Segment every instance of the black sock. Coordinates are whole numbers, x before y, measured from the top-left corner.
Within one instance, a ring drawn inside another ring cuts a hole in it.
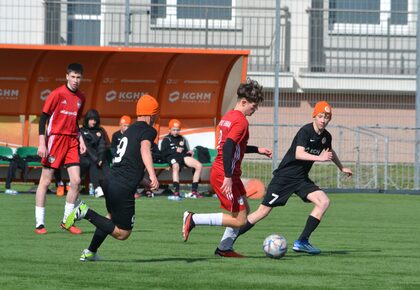
[[[193,191],[198,191],[198,182],[193,182],[192,185],[192,191],[195,192]]]
[[[246,226],[245,224],[244,226],[240,228],[238,235],[239,236],[245,233],[251,229],[255,224],[252,224],[247,220]]]
[[[173,183],[174,189],[175,192],[179,192],[180,186],[179,182],[175,182]]]
[[[109,234],[106,233],[97,227],[93,236],[90,244],[88,250],[96,253],[98,249]]]
[[[299,240],[309,240],[309,238],[313,231],[316,229],[320,222],[318,219],[310,215],[309,215],[304,229],[299,238]]]
[[[91,209],[88,209],[85,218],[86,219],[98,228],[100,229],[107,234],[111,234],[114,231],[115,225],[111,220],[105,217],[100,215]]]

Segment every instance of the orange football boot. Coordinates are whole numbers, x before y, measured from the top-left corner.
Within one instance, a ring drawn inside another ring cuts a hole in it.
[[[65,224],[66,223],[61,223],[60,227],[64,230],[69,231],[71,233],[75,235],[79,235],[82,234],[82,230],[79,228],[73,225],[68,229],[66,229]]]

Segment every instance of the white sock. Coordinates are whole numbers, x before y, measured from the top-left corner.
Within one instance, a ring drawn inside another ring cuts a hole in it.
[[[233,244],[237,237],[239,232],[239,228],[236,228],[226,227],[224,234],[219,244],[218,248],[223,251],[230,250],[233,248]]]
[[[41,225],[45,225],[44,222],[45,211],[45,207],[40,207],[36,206],[35,209],[36,224],[36,228],[37,227]]]
[[[65,223],[66,219],[68,216],[73,210],[75,206],[76,205],[66,202],[65,207],[63,221],[63,223]]]
[[[213,213],[209,214],[194,214],[192,217],[193,220],[196,225],[204,225],[217,226],[221,226],[222,224],[223,213]]]

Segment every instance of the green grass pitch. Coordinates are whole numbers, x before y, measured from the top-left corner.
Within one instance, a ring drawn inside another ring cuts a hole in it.
[[[296,197],[291,198],[287,206],[274,209],[270,215],[237,241],[236,250],[248,257],[244,259],[231,259],[215,257],[213,253],[224,230],[219,227],[200,227],[193,230],[187,243],[182,242],[181,231],[182,212],[187,209],[198,212],[218,212],[218,199],[185,200],[178,202],[168,201],[165,196],[152,199],[140,198],[137,202],[135,227],[130,238],[124,242],[108,237],[98,253],[105,259],[99,262],[84,263],[79,261],[81,251],[89,245],[94,227],[85,220],[78,224],[85,232],[80,236],[74,236],[59,229],[65,200],[50,194],[47,199],[46,225],[49,233],[44,236],[34,235],[34,194],[11,196],[0,194],[0,289],[420,289],[420,217],[420,196],[376,194],[331,194],[332,206],[310,241],[324,251],[320,256],[313,256],[294,253],[291,248],[293,241],[300,233],[312,206],[304,203]],[[289,250],[284,258],[277,260],[266,258],[262,250],[262,243],[265,237],[273,233],[282,233],[289,242]],[[87,204],[101,213],[105,213],[104,200],[83,196]],[[251,201],[251,209],[256,209],[259,201]]]

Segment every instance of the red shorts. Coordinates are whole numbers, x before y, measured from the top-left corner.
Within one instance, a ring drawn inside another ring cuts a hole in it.
[[[63,135],[52,135],[47,138],[47,146],[48,154],[47,158],[42,158],[41,162],[44,166],[49,167],[56,169],[60,168],[61,165],[80,165],[79,154],[79,142],[77,136]]]
[[[246,209],[243,196],[246,196],[246,191],[244,186],[239,176],[232,176],[232,195],[225,195],[220,189],[223,183],[224,179],[224,174],[218,170],[211,169],[210,182],[212,187],[214,191],[217,195],[219,199],[220,203],[220,207],[230,212],[234,213],[239,212]]]

